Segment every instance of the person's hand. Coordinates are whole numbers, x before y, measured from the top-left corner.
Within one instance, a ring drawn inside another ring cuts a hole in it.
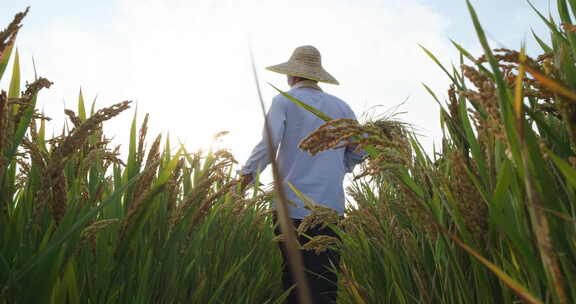
[[[240,191],[243,193],[248,185],[252,182],[253,178],[253,174],[250,173],[250,174],[243,175],[241,178],[240,185]]]

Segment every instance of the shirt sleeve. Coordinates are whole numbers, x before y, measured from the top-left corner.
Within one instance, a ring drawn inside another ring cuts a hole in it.
[[[273,100],[270,108],[267,114],[268,123],[270,127],[272,143],[275,151],[278,149],[284,135],[286,120],[286,110],[281,96],[276,96]],[[264,126],[261,140],[253,149],[250,156],[244,166],[241,170],[241,174],[244,175],[263,171],[271,161],[271,153],[268,148],[266,127]]]
[[[361,163],[367,157],[367,152],[363,150],[358,151],[354,151],[357,146],[348,146],[345,148],[344,163],[344,167],[347,173],[352,173],[355,166]],[[356,120],[357,119],[354,113],[351,109],[347,109],[349,110],[347,117],[348,118]]]

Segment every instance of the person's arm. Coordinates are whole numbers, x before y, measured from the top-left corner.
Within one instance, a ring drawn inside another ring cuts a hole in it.
[[[348,173],[352,173],[354,169],[355,166],[363,162],[366,157],[367,154],[363,149],[359,151],[355,151],[355,150],[357,146],[353,145],[354,146],[347,146],[345,149],[344,163],[346,172]]]
[[[271,161],[271,156],[268,148],[266,128],[264,127],[261,140],[254,148],[244,167],[241,170],[242,180],[241,185],[243,190],[248,184],[252,182],[257,172],[262,172]],[[270,109],[267,114],[268,122],[270,127],[272,143],[275,151],[277,149],[283,137],[285,126],[286,114],[282,97],[278,96],[273,99]]]

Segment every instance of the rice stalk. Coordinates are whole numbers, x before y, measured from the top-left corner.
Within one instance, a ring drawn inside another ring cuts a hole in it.
[[[287,205],[288,201],[284,192],[283,183],[275,160],[276,150],[272,143],[271,132],[260,89],[260,86],[252,52],[250,52],[251,57],[252,69],[253,74],[262,111],[264,117],[267,148],[271,162],[274,184],[274,190],[279,201],[277,205],[278,217],[281,231],[286,237],[286,245],[288,258],[287,262],[294,278],[299,301],[304,304],[310,304],[312,300],[306,277],[304,273],[304,268],[301,254],[298,250],[298,242],[289,217]]]

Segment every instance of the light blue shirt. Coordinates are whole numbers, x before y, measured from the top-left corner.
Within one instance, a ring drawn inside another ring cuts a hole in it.
[[[306,152],[300,150],[298,146],[301,140],[322,125],[324,121],[294,103],[282,95],[277,95],[273,100],[267,115],[271,131],[272,142],[277,152],[277,161],[287,199],[297,205],[288,204],[290,218],[302,219],[311,212],[303,207],[303,203],[286,183],[289,182],[304,194],[315,202],[333,209],[342,215],[345,209],[345,196],[343,186],[343,180],[346,173],[352,172],[354,166],[362,161],[365,152],[354,152],[352,148],[344,148],[328,150],[313,156]],[[296,86],[287,93],[299,100],[318,109],[327,115],[335,119],[344,118],[356,119],[355,114],[345,102],[336,97],[313,88]],[[242,174],[254,173],[263,171],[270,162],[264,129],[262,140],[256,145],[242,170]]]

